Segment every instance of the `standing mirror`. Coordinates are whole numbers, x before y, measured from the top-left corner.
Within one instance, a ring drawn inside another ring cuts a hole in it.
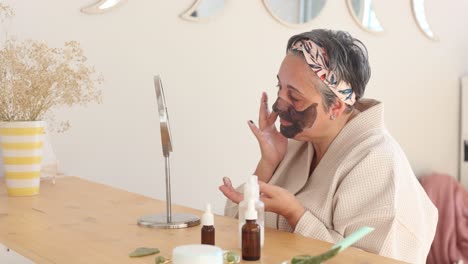
[[[268,11],[274,19],[283,24],[289,26],[295,26],[305,24],[309,22],[318,16],[322,10],[325,4],[325,0],[263,0],[264,5]]]
[[[381,24],[376,15],[372,0],[347,0],[348,9],[353,17],[357,24],[365,30],[369,32],[383,32],[384,29]]]
[[[156,95],[161,136],[162,150],[165,161],[166,197],[166,213],[162,213],[143,216],[138,219],[138,224],[142,226],[157,228],[184,228],[199,225],[200,223],[200,219],[194,215],[183,213],[172,214],[171,201],[170,169],[170,164],[169,160],[170,154],[173,150],[172,145],[172,139],[170,131],[169,118],[167,110],[163,88],[160,76],[154,76],[154,82]]]
[[[424,0],[412,0],[412,8],[415,19],[419,27],[425,36],[432,40],[437,40],[427,21],[424,5]]]
[[[196,0],[192,6],[180,16],[186,20],[193,21],[200,21],[207,20],[213,17],[218,14],[223,10],[226,0]]]

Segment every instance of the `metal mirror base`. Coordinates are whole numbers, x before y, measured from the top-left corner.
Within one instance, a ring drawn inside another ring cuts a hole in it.
[[[138,219],[138,225],[151,228],[170,229],[175,229],[191,227],[196,226],[200,224],[200,218],[194,215],[185,213],[176,213],[171,215],[171,220],[169,223],[167,220],[167,216],[164,212],[160,214],[156,214],[143,216]]]

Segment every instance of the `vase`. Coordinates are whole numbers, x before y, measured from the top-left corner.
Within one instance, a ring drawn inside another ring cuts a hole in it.
[[[42,156],[45,121],[12,121],[10,122],[0,122],[0,142],[2,155],[4,175],[8,195],[13,196],[31,196],[39,193]]]

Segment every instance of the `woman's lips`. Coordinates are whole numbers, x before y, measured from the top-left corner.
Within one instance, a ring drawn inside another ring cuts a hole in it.
[[[292,123],[281,118],[280,119],[280,124],[284,126],[288,126],[292,125]]]

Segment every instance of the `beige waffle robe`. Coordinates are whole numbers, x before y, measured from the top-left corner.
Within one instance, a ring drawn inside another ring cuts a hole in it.
[[[425,263],[435,233],[437,222],[437,210],[428,197],[415,176],[407,159],[399,145],[386,130],[383,120],[383,104],[374,100],[362,99],[354,106],[362,112],[347,123],[334,140],[311,175],[310,168],[314,153],[312,143],[289,140],[287,154],[276,170],[269,183],[285,188],[297,197],[306,210],[293,230],[284,217],[270,212],[265,213],[265,226],[333,243],[337,242],[363,226],[375,227],[374,231],[354,245],[366,251],[412,263]],[[225,210],[227,216],[237,217],[237,205],[228,200]],[[269,243],[267,236],[265,242]]]

